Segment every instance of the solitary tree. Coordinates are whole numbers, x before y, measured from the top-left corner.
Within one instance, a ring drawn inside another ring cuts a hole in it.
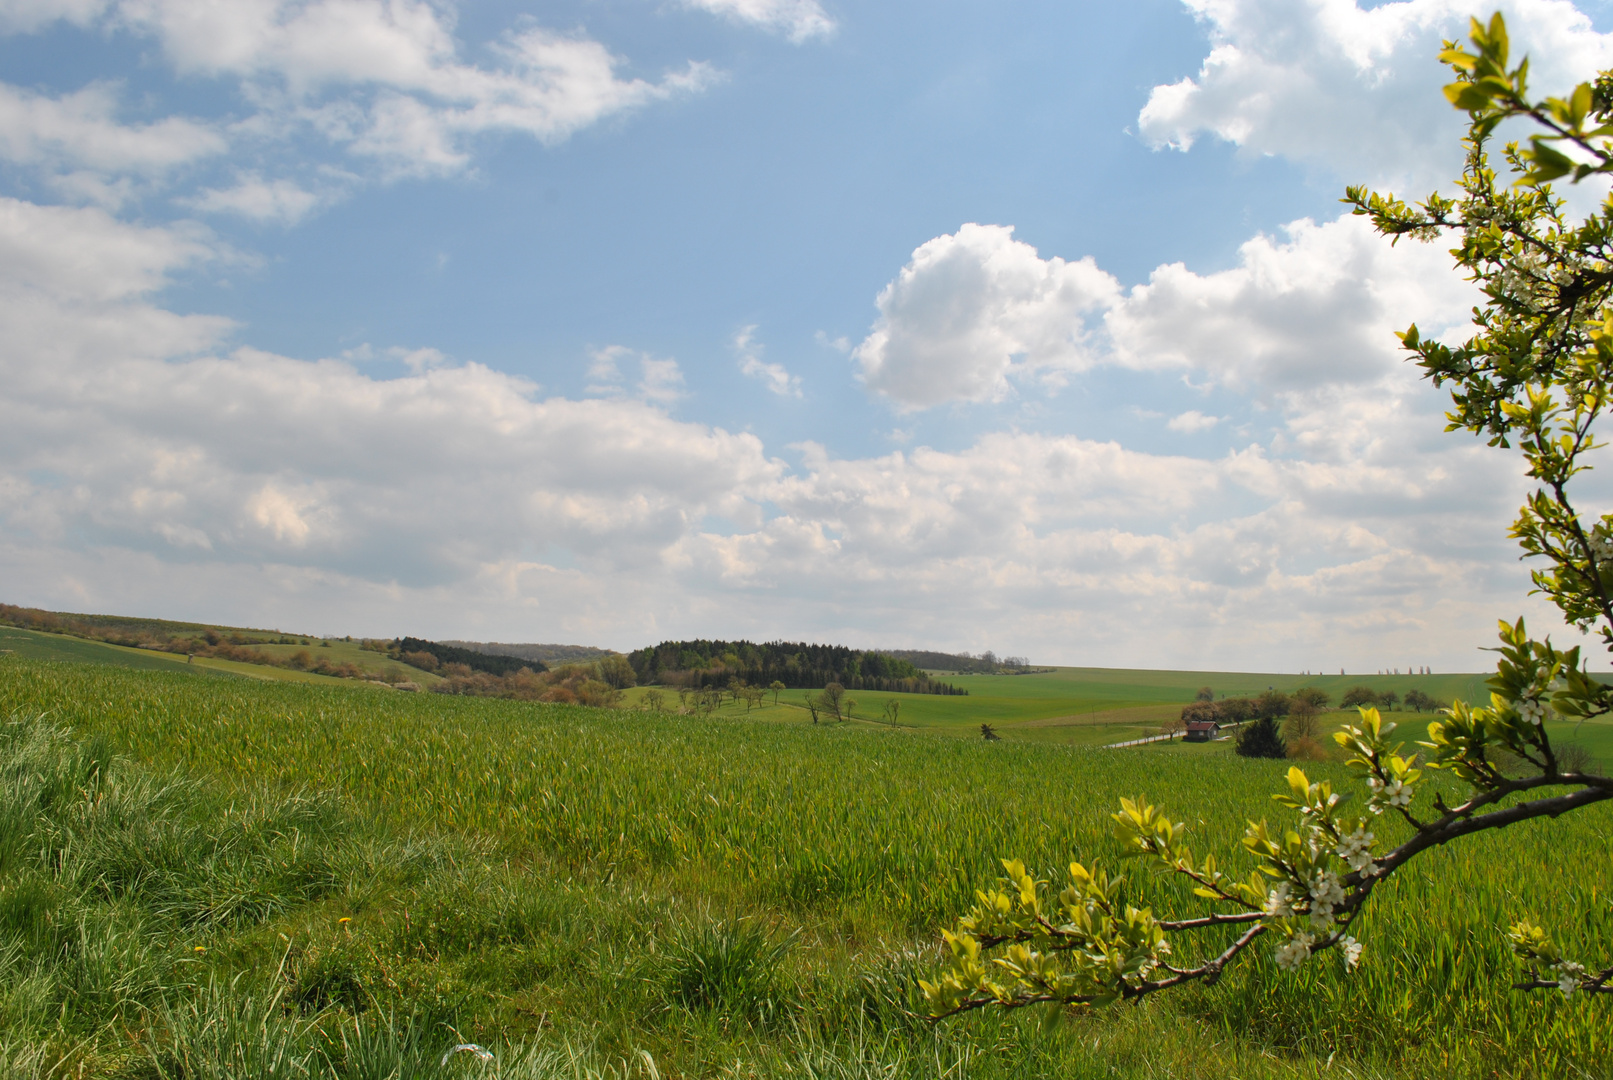
[[[1483,707],[1457,701],[1430,725],[1420,752],[1407,755],[1391,724],[1369,705],[1335,736],[1368,796],[1358,805],[1292,767],[1278,803],[1295,813],[1290,825],[1251,824],[1243,843],[1257,867],[1242,881],[1227,874],[1212,854],[1200,860],[1188,849],[1187,826],[1144,800],[1122,800],[1116,832],[1134,852],[1189,880],[1211,911],[1179,920],[1125,903],[1122,883],[1101,868],[1072,863],[1066,888],[1055,894],[1018,860],[1004,860],[1005,878],[946,934],[952,966],[924,988],[935,1016],[984,1007],[1131,1000],[1188,982],[1214,983],[1239,956],[1265,938],[1280,969],[1297,970],[1318,951],[1337,949],[1350,968],[1361,962],[1362,946],[1349,931],[1378,886],[1425,852],[1471,835],[1576,811],[1613,797],[1613,779],[1596,775],[1551,742],[1547,717],[1583,718],[1613,713],[1613,690],[1586,674],[1577,648],[1564,651],[1530,637],[1521,621],[1501,624],[1500,658]],[[1470,120],[1460,197],[1430,196],[1419,205],[1352,187],[1344,200],[1389,238],[1454,239],[1456,262],[1483,291],[1471,337],[1456,347],[1422,337],[1415,324],[1400,339],[1436,386],[1451,386],[1451,427],[1487,437],[1492,446],[1517,449],[1536,485],[1511,528],[1525,553],[1541,560],[1532,580],[1572,622],[1613,648],[1613,514],[1586,515],[1573,500],[1613,385],[1613,201],[1581,221],[1570,221],[1549,182],[1613,173],[1613,70],[1562,98],[1530,99],[1524,62],[1512,67],[1503,19],[1471,27],[1472,52],[1450,43],[1440,57],[1456,74],[1444,93]],[[1525,971],[1518,988],[1613,994],[1613,964],[1594,972],[1564,950],[1548,930],[1523,917],[1504,931]],[[1499,180],[1488,156],[1489,136],[1509,117],[1536,125],[1527,146],[1508,144],[1503,157],[1514,182]],[[1429,770],[1442,770],[1468,787],[1466,798],[1420,797]],[[1176,954],[1205,956],[1200,962],[1172,962],[1171,936],[1217,934],[1220,939]],[[1387,850],[1378,839],[1382,814],[1398,819],[1405,839]]]
[[[1301,702],[1309,703],[1317,712],[1327,709],[1330,702],[1330,695],[1321,688],[1306,686],[1295,691],[1291,697],[1295,705]]]
[[[1297,695],[1292,703],[1289,714],[1281,728],[1284,739],[1291,742],[1297,740],[1314,740],[1320,732],[1320,724],[1318,720],[1318,707],[1310,700]]]
[[[1255,707],[1256,715],[1262,718],[1280,718],[1287,715],[1291,706],[1291,701],[1288,695],[1274,689],[1269,689],[1255,699]]]
[[[636,682],[635,672],[625,656],[618,654],[611,654],[599,660],[596,665],[599,679],[614,688],[619,690],[634,686]]]
[[[1355,686],[1346,691],[1341,700],[1341,707],[1346,708],[1358,708],[1362,706],[1375,706],[1378,702],[1378,693],[1373,689],[1366,686]]]
[[[781,681],[775,680],[770,684],[769,688],[773,693],[775,707],[778,703],[778,694],[786,688],[785,684]]]

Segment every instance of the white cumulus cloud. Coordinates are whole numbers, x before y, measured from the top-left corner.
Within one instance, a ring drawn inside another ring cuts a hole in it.
[[[999,401],[1011,391],[1010,376],[1061,374],[1086,368],[1093,360],[1087,316],[1100,315],[1119,297],[1119,284],[1089,257],[1072,263],[1057,257],[1043,260],[1030,245],[1012,238],[1013,227],[965,224],[957,232],[926,242],[876,300],[880,316],[871,332],[853,353],[865,384],[907,410],[956,400]]]
[[[1281,155],[1353,181],[1423,193],[1447,182],[1460,170],[1463,116],[1450,108],[1439,89],[1451,77],[1436,59],[1443,39],[1466,40],[1469,18],[1498,8],[1506,14],[1514,57],[1531,54],[1531,85],[1537,93],[1559,93],[1613,64],[1613,37],[1596,32],[1588,17],[1566,0],[1499,0],[1480,9],[1460,0],[1404,0],[1362,8],[1353,0],[1183,0],[1208,30],[1211,48],[1197,74],[1154,88],[1138,119],[1141,135],[1155,144],[1185,150],[1205,133],[1232,143],[1253,154]]]
[[[1242,245],[1236,267],[1201,275],[1178,263],[1158,267],[1146,282],[1126,289],[1088,258],[1074,262],[1042,257],[1005,227],[970,225],[924,244],[877,299],[881,315],[855,353],[867,386],[907,410],[953,402],[1001,400],[1023,378],[1064,380],[1101,363],[1142,370],[1183,370],[1220,385],[1267,393],[1293,392],[1326,383],[1370,383],[1402,363],[1393,332],[1418,319],[1432,333],[1463,321],[1476,293],[1452,271],[1450,256],[1438,245],[1403,244],[1396,248],[1374,235],[1365,220],[1347,215],[1325,225],[1303,220],[1285,226],[1286,240],[1260,235]]]

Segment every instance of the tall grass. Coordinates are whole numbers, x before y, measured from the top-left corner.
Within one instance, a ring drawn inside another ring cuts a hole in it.
[[[931,1030],[911,1017],[913,982],[933,959],[934,931],[994,876],[998,856],[1018,855],[1051,877],[1070,860],[1113,856],[1107,816],[1118,796],[1145,793],[1191,818],[1201,846],[1234,852],[1246,818],[1267,816],[1284,765],[1239,759],[964,742],[818,726],[761,725],[564,707],[214,680],[10,660],[0,663],[0,716],[48,714],[49,723],[13,724],[0,739],[0,1015],[5,1033],[33,1033],[0,1053],[27,1055],[47,1041],[65,1061],[76,1038],[103,1054],[114,1029],[170,1075],[205,1075],[181,1053],[220,1056],[210,1031],[256,1031],[259,1058],[336,1075],[384,1075],[387,1060],[427,1069],[425,1047],[468,1036],[501,1045],[500,1069],[553,1036],[590,1049],[565,1068],[648,1075],[641,1049],[670,1074],[712,1075],[743,1057],[762,1075],[919,1075],[1104,1071],[1119,1062],[1143,1075],[1205,1075],[1236,1066],[1241,1075],[1319,1075],[1329,1059],[1393,1076],[1609,1075],[1613,1041],[1604,1002],[1515,993],[1500,927],[1524,913],[1561,928],[1593,959],[1613,955],[1613,921],[1603,892],[1613,870],[1609,815],[1599,809],[1433,853],[1387,885],[1360,931],[1370,950],[1362,970],[1348,977],[1327,957],[1288,977],[1257,957],[1214,989],[1045,1031],[1030,1019],[977,1016]],[[1159,905],[1186,906],[1177,886],[1143,879],[1136,884]]]

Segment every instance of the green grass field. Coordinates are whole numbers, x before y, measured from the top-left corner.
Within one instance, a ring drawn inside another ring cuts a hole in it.
[[[1220,697],[1255,696],[1269,688],[1290,691],[1309,685],[1325,690],[1336,703],[1349,688],[1361,685],[1402,695],[1415,686],[1439,700],[1488,700],[1483,675],[1467,674],[1424,676],[1301,676],[1262,674],[1153,671],[1132,669],[1056,668],[1049,672],[1014,676],[946,676],[946,681],[969,690],[968,696],[897,694],[869,691],[851,691],[853,722],[914,732],[978,738],[981,723],[990,723],[1003,740],[1076,745],[1105,745],[1157,734],[1163,721],[1176,715],[1206,684]],[[788,690],[766,700],[766,707],[747,710],[742,702],[725,702],[720,712],[761,721],[798,722],[809,715],[801,701],[808,691]],[[645,702],[645,687],[628,691],[623,704],[632,708]],[[883,714],[887,701],[899,702],[898,719],[893,726]],[[668,692],[663,707],[676,710],[679,700]]]
[[[214,677],[187,671],[39,661],[0,657],[0,777],[0,1074],[11,1076],[685,1076],[1456,1077],[1608,1076],[1613,1047],[1606,1002],[1516,994],[1502,927],[1523,913],[1543,920],[1594,961],[1613,953],[1613,917],[1604,894],[1613,860],[1605,807],[1432,854],[1386,886],[1358,932],[1369,948],[1364,969],[1347,977],[1328,956],[1287,977],[1258,955],[1219,985],[1050,1026],[1030,1015],[973,1015],[932,1028],[910,1016],[914,979],[935,963],[936,927],[963,907],[1005,854],[1053,874],[1069,859],[1113,856],[1107,816],[1119,796],[1144,793],[1190,820],[1205,846],[1234,853],[1246,818],[1270,816],[1284,763],[1240,760],[1221,745],[1102,750],[1026,741],[986,742],[862,724],[681,716]],[[495,1063],[437,1062],[445,1047],[467,1039],[494,1047]],[[1181,888],[1143,876],[1136,884],[1159,908],[1191,909]],[[1612,727],[1586,725],[1579,737],[1605,745]],[[1115,700],[1111,675],[1088,700]]]

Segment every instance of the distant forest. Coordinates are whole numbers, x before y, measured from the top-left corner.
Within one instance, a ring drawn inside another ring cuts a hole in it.
[[[438,665],[463,664],[471,670],[484,672],[500,677],[518,672],[524,668],[530,668],[535,674],[549,670],[542,662],[514,657],[488,654],[480,651],[457,647],[453,645],[405,636],[393,643],[389,651],[404,662],[429,670],[435,670]],[[433,663],[421,663],[410,657],[419,657],[423,654],[432,657]]]
[[[880,652],[856,650],[848,647],[799,643],[695,640],[670,642],[632,652],[627,658],[639,683],[685,686],[695,689],[727,687],[734,679],[761,688],[780,681],[788,689],[820,689],[834,682],[848,689],[966,696],[967,691],[930,678],[911,661]]]
[[[612,650],[586,646],[557,644],[482,642],[446,639],[439,644],[470,650],[489,655],[508,656],[552,666],[577,663],[589,663],[614,654]]]

